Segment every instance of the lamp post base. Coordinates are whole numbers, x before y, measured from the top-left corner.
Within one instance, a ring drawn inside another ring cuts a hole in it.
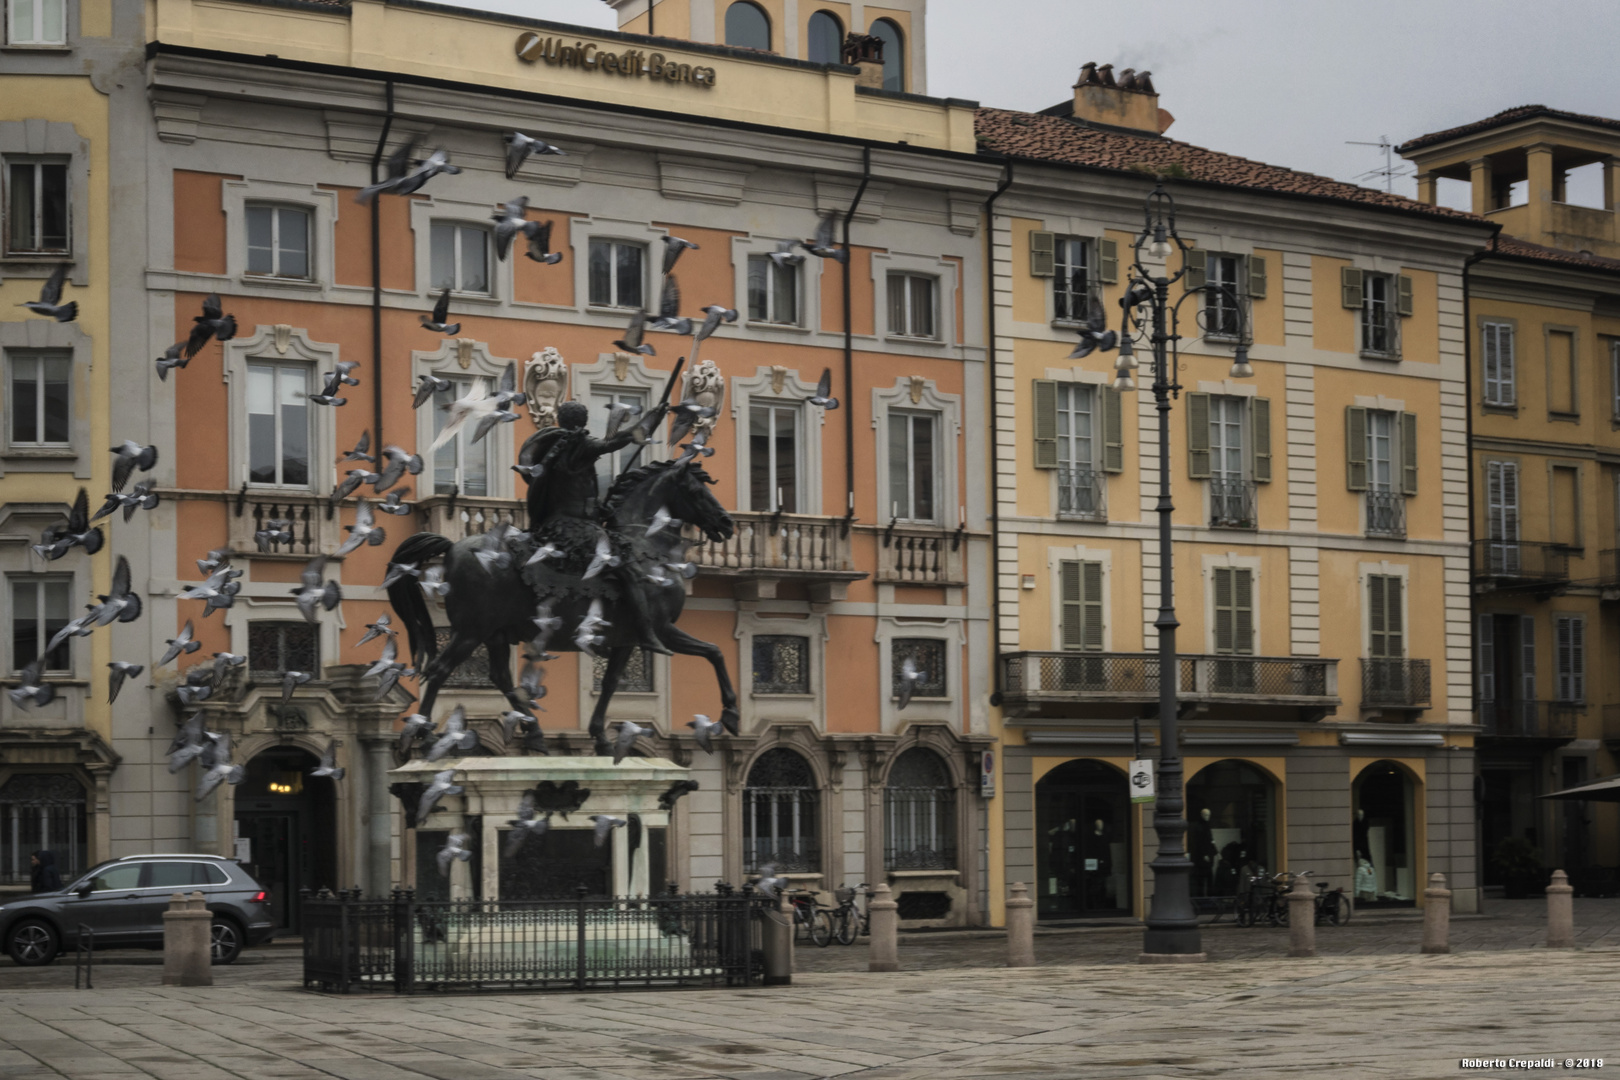
[[[1144,933],[1143,950],[1140,963],[1169,963],[1202,962],[1205,957],[1198,928],[1194,926],[1189,928],[1157,929],[1148,928]]]
[[[1206,962],[1208,958],[1206,953],[1144,953],[1139,954],[1137,962],[1141,964],[1189,964]]]

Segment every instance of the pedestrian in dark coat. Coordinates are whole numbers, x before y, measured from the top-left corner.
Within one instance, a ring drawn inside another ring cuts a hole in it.
[[[42,893],[58,891],[62,888],[61,876],[56,866],[56,858],[53,851],[43,850],[31,854],[31,884],[33,893]]]

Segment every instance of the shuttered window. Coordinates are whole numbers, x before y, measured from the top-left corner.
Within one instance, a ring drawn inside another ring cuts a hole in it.
[[[1585,701],[1585,682],[1584,617],[1573,615],[1560,615],[1555,617],[1555,623],[1558,701],[1569,703],[1580,703]]]
[[[1495,675],[1494,616],[1490,614],[1480,614],[1477,619],[1476,655],[1477,691],[1479,699],[1486,702],[1495,701]]]
[[[1369,656],[1377,658],[1400,658],[1404,656],[1403,579],[1394,575],[1369,575],[1368,583]]]
[[[1489,539],[1495,540],[1516,541],[1519,537],[1518,465],[1514,462],[1490,461],[1486,463],[1487,481],[1487,534]]]
[[[1253,654],[1253,594],[1252,571],[1246,568],[1218,567],[1214,569],[1214,592],[1215,650],[1217,654],[1249,655]]]
[[[1482,325],[1482,354],[1484,401],[1487,405],[1514,406],[1516,401],[1514,324],[1502,322],[1487,322]]]
[[[1106,473],[1119,473],[1123,470],[1122,395],[1113,389],[1043,379],[1032,382],[1034,467],[1044,469],[1099,469]]]
[[[1083,321],[1090,317],[1090,301],[1094,288],[1094,276],[1091,265],[1089,241],[1074,237],[1060,237],[1055,240],[1053,253],[1054,265],[1053,271],[1054,319],[1068,321]]]
[[[1095,391],[1091,386],[1074,383],[1058,383],[1056,398],[1056,423],[1057,459],[1060,468],[1079,469],[1091,469],[1093,465],[1093,419]]]
[[[1060,564],[1062,601],[1061,624],[1062,648],[1069,650],[1100,652],[1104,646],[1103,601],[1103,575],[1101,562],[1088,561],[1065,561]]]

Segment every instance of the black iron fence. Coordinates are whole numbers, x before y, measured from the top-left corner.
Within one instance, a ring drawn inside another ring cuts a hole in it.
[[[1061,515],[1100,522],[1107,520],[1105,475],[1089,468],[1060,467],[1058,471],[1059,511]]]
[[[573,900],[509,901],[490,900],[418,901],[413,890],[395,890],[389,899],[362,898],[358,889],[303,897],[305,988],[337,993],[372,991],[407,993],[426,990],[545,989],[756,985],[763,977],[764,924],[772,903],[746,886],[739,891],[721,883],[713,894],[675,894],[646,898],[579,897]]]
[[[1368,536],[1396,538],[1404,538],[1406,534],[1406,521],[1405,517],[1406,497],[1401,492],[1369,490],[1366,494],[1366,531]]]
[[[1569,548],[1559,544],[1513,540],[1478,539],[1473,542],[1473,573],[1476,578],[1487,578],[1508,581],[1544,582],[1568,581],[1569,577]]]
[[[1362,706],[1407,707],[1427,706],[1430,702],[1430,661],[1424,659],[1362,658]]]
[[[1094,698],[1098,700],[1151,701],[1158,696],[1160,661],[1155,654],[1059,652],[1022,652],[1003,655],[1004,693],[1010,700],[1027,701]],[[1308,699],[1329,700],[1337,697],[1336,659],[1235,656],[1231,655],[1182,655],[1178,657],[1178,694],[1185,700],[1217,701],[1239,697],[1299,704]]]
[[[1575,737],[1577,717],[1586,707],[1573,704],[1549,701],[1511,700],[1480,700],[1475,702],[1483,737],[1543,739],[1569,739]]]
[[[1210,510],[1212,527],[1241,529],[1257,529],[1256,494],[1256,484],[1249,480],[1216,478],[1210,481]]]

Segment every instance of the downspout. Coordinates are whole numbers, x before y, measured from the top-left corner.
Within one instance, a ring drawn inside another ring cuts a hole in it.
[[[842,218],[842,246],[845,253],[842,277],[843,359],[843,382],[846,397],[845,438],[847,508],[842,529],[843,538],[847,538],[855,518],[855,505],[854,427],[853,414],[854,406],[851,290],[850,223],[864,196],[871,176],[870,145],[863,148],[862,179],[852,202]]]
[[[370,200],[370,249],[372,282],[371,325],[373,365],[372,372],[372,398],[374,417],[375,452],[380,455],[384,445],[383,429],[381,288],[380,279],[380,207],[382,200],[380,196]],[[385,83],[386,107],[384,122],[371,163],[370,175],[372,184],[378,183],[380,166],[390,132],[395,109],[393,81],[388,79]]]
[[[999,653],[1002,614],[999,567],[999,465],[998,412],[996,394],[997,375],[995,279],[994,262],[993,217],[994,204],[1013,182],[1013,162],[1009,157],[1005,162],[1005,176],[985,202],[987,326],[989,386],[988,400],[990,415],[990,516],[992,548],[991,558],[992,664],[993,688],[990,705],[1000,706],[1002,698],[1002,669]]]

